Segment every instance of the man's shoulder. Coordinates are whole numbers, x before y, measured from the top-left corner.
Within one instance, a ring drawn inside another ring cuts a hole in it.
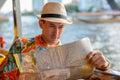
[[[34,41],[35,37],[23,37],[19,39],[21,40],[20,41],[24,42],[33,41]]]
[[[38,36],[30,37],[24,37],[20,38],[20,41],[24,44],[28,43],[32,43],[35,42],[35,39],[40,38],[40,35],[36,35]]]
[[[15,39],[15,40],[12,45],[11,48],[11,50],[16,50],[14,49],[18,50],[18,47],[20,49],[26,47],[24,46],[34,44],[34,39],[35,41],[36,36],[34,37],[23,37]]]

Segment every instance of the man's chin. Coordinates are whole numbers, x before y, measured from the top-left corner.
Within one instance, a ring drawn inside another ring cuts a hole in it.
[[[54,39],[53,38],[51,42],[54,43],[58,42],[58,40]]]

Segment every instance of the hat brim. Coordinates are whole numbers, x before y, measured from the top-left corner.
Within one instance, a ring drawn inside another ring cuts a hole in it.
[[[39,20],[44,20],[52,22],[58,22],[68,24],[72,24],[72,21],[70,20],[68,20],[60,18],[41,18],[40,14],[39,16],[38,14],[37,17]]]

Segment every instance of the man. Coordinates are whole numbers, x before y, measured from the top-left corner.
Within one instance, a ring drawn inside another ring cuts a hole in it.
[[[55,47],[59,45],[60,45],[60,38],[64,30],[66,24],[70,24],[72,23],[71,21],[67,19],[67,15],[64,5],[60,3],[52,2],[48,2],[48,3],[44,5],[43,10],[42,8],[41,16],[39,15],[37,15],[37,17],[39,21],[38,20],[41,30],[42,28],[42,34],[30,39],[24,38],[20,39],[18,42],[16,41],[11,49],[11,53],[20,53],[18,54],[23,53],[21,54],[26,53],[27,53],[31,51],[38,50],[43,50],[49,47]],[[110,62],[103,56],[102,52],[98,51],[92,51],[86,56],[86,60],[96,67],[98,69],[104,71],[110,68]],[[17,46],[21,45],[20,46],[20,47]]]
[[[63,31],[64,31],[64,28],[65,24],[70,24],[72,23],[68,20],[67,19],[66,15],[66,11],[63,5],[59,3],[51,2],[47,3],[43,8],[42,12],[41,17],[39,16],[37,16],[39,20],[39,24],[42,30],[42,32],[41,37],[46,44],[47,44],[46,47],[54,47],[58,45],[59,44],[59,40]],[[96,66],[96,68],[103,70],[105,70],[109,68],[108,64],[109,66],[109,63],[107,59],[106,59],[100,51],[93,51],[89,53],[86,58],[89,62],[95,66]]]

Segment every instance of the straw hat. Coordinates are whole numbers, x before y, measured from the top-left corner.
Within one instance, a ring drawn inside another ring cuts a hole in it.
[[[53,22],[61,22],[66,24],[70,24],[73,22],[67,19],[67,15],[64,5],[61,3],[53,2],[49,2],[45,4],[42,10],[41,15],[37,15],[37,18],[43,20],[45,20]]]

